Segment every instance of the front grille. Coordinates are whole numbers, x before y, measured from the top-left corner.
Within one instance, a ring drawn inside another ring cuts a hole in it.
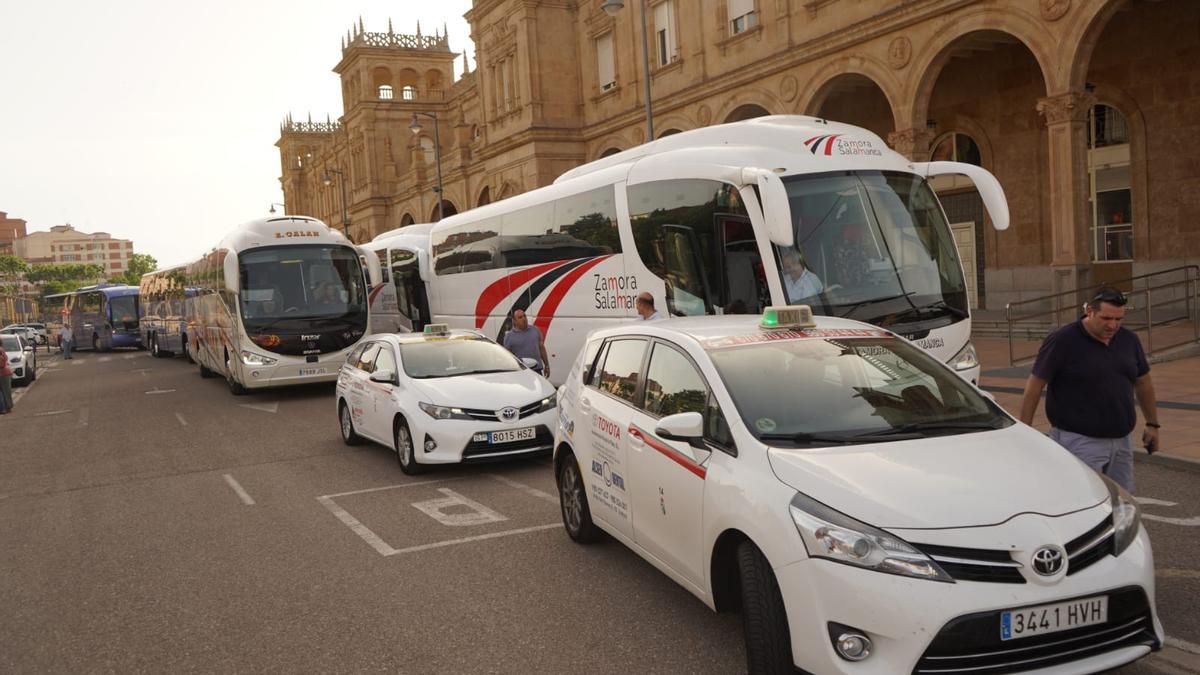
[[[549,450],[553,448],[553,437],[546,425],[537,425],[534,439],[500,444],[490,444],[486,441],[471,441],[466,445],[462,454],[463,462],[474,458],[487,459],[485,456],[524,450],[528,451]]]
[[[1113,551],[1113,539],[1114,533],[1111,516],[1101,522],[1093,529],[1068,543],[1066,549],[1069,561],[1067,575],[1072,575],[1092,565]]]
[[[1005,641],[1001,640],[1001,611],[982,612],[957,618],[946,624],[939,632],[913,669],[912,673],[985,675],[1023,672],[1077,661],[1126,647],[1142,645],[1157,648],[1159,644],[1154,632],[1147,599],[1141,588],[1132,587],[1109,592],[1108,621],[1103,624],[1050,634]]]
[[[1009,552],[1000,550],[963,548],[924,544],[912,544],[931,558],[949,575],[956,580],[1002,583],[1024,584],[1025,580],[1020,571],[1022,565],[1013,560]]]
[[[463,412],[474,419],[484,421],[499,421],[498,411],[493,410],[462,408]],[[541,401],[539,401],[520,407],[518,419],[523,419],[535,414],[540,406]]]

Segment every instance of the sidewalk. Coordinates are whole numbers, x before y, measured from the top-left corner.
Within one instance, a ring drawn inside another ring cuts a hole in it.
[[[1193,462],[1200,471],[1200,369],[1200,355],[1151,365],[1151,370],[1158,402],[1161,448],[1153,458],[1178,459]],[[995,396],[997,402],[1015,416],[1019,413],[1022,391],[1031,366],[1009,367],[1008,340],[1001,338],[980,337],[973,340],[982,365],[980,385]],[[1018,356],[1035,354],[1041,342],[1020,340],[1014,342],[1014,353]],[[1043,400],[1035,417],[1034,426],[1044,432],[1049,429]],[[1140,448],[1141,416],[1139,408],[1139,424],[1135,433],[1135,449],[1145,458]]]

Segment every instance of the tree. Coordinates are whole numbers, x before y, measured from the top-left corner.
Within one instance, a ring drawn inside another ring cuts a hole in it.
[[[28,264],[24,259],[11,255],[0,255],[0,277],[12,279],[28,272],[29,268]]]
[[[97,264],[51,264],[34,266],[26,273],[26,279],[32,283],[42,283],[51,281],[62,282],[77,282],[77,285],[85,285],[94,282],[99,279],[103,278],[104,268]]]
[[[118,281],[130,285],[139,285],[144,274],[153,271],[157,268],[157,262],[155,258],[148,254],[135,253],[131,258],[127,272],[120,277],[114,278],[113,281]]]

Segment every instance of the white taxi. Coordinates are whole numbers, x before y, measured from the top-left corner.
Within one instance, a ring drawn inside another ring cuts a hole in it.
[[[763,317],[704,317],[640,323],[592,332],[560,393],[554,464],[566,531],[578,543],[593,541],[604,530],[717,611],[741,610],[750,672],[790,672],[794,666],[813,673],[1091,673],[1128,663],[1160,647],[1163,633],[1155,612],[1153,554],[1134,498],[1039,432],[1014,420],[980,391],[908,341],[872,325],[813,315],[803,307],[769,308]]]
[[[395,449],[401,470],[407,474],[421,473],[427,465],[496,460],[549,452],[552,448],[557,393],[551,383],[499,345],[475,331],[449,330],[443,324],[428,325],[423,334],[381,334],[368,336],[349,355],[336,380],[336,401],[343,442],[354,445],[366,438]]]

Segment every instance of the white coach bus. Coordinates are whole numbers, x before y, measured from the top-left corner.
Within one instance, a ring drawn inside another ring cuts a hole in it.
[[[433,224],[414,224],[380,234],[370,242],[359,246],[365,253],[372,286],[370,290],[370,333],[420,332],[430,321],[429,286],[429,235]]]
[[[508,327],[511,310],[525,309],[546,338],[553,381],[561,382],[589,329],[634,318],[636,294],[648,290],[661,314],[673,316],[761,312],[768,305],[809,304],[816,313],[872,322],[904,335],[952,366],[966,379],[977,382],[979,366],[970,338],[970,316],[963,270],[944,212],[925,179],[938,174],[965,174],[973,180],[997,230],[1008,227],[1008,208],[999,182],[979,166],[949,162],[912,163],[865,129],[809,117],[773,116],[682,132],[584,165],[564,174],[552,185],[450,217],[434,225],[430,237],[430,284],[433,321],[480,329],[499,338]]]
[[[184,301],[187,329],[186,355],[198,362],[202,377],[224,376],[235,396],[250,389],[335,380],[349,350],[361,339],[368,329],[367,285],[358,249],[342,234],[318,220],[301,216],[286,216],[252,221],[238,226],[207,254],[186,266],[184,285],[195,292]]]

